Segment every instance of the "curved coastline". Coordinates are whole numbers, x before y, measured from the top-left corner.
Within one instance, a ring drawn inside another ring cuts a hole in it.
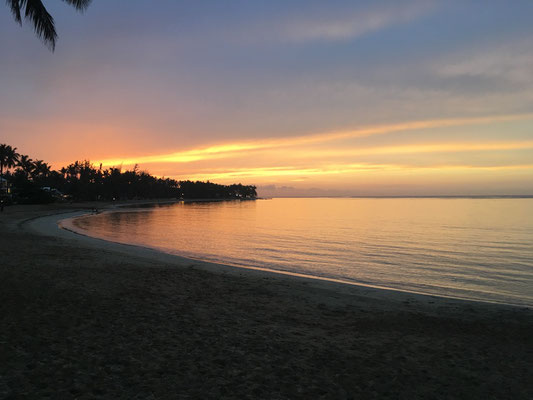
[[[299,282],[322,289],[332,290],[341,293],[354,293],[378,299],[391,300],[395,302],[411,302],[431,304],[440,303],[458,303],[508,307],[530,310],[532,306],[528,304],[511,303],[436,294],[392,288],[332,278],[302,274],[248,265],[248,266],[219,263],[184,256],[167,252],[163,249],[135,244],[114,241],[96,236],[92,236],[86,231],[76,227],[73,221],[78,218],[92,216],[94,212],[85,210],[36,217],[25,222],[31,230],[40,234],[58,237],[64,239],[77,240],[80,244],[121,253],[125,255],[148,259],[169,264],[178,267],[196,268],[219,274],[234,274],[238,275],[249,274],[261,277],[274,277]],[[104,209],[97,213],[125,212],[124,207],[132,206],[128,204],[118,204],[111,208]]]

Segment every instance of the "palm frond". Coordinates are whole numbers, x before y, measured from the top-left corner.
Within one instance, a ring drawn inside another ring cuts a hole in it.
[[[22,24],[22,15],[32,22],[35,32],[52,51],[54,50],[57,38],[57,35],[53,18],[48,12],[41,0],[6,0],[7,4],[10,8],[14,18],[19,24]],[[74,7],[79,11],[84,11],[90,4],[92,0],[62,0],[65,2]]]
[[[21,4],[20,0],[6,0],[7,5],[9,6],[12,12],[14,19],[20,24],[22,24],[21,13]]]
[[[25,17],[26,18],[32,21],[36,34],[42,39],[47,46],[54,50],[57,37],[57,35],[53,18],[48,12],[40,0],[22,0],[26,2]]]
[[[74,6],[77,10],[82,11],[86,9],[90,4],[93,1],[91,0],[62,0],[68,4]]]
[[[35,32],[51,50],[54,50],[57,37],[54,21],[52,17],[48,12],[43,4],[41,0],[7,0],[7,3],[10,7],[15,20],[20,24],[22,23],[22,13],[24,17],[32,22]]]

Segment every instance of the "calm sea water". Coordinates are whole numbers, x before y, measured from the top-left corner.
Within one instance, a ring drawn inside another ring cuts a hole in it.
[[[89,235],[120,242],[142,245],[193,258],[241,266],[253,266],[377,286],[431,294],[527,305],[533,305],[533,199],[426,199],[298,198],[234,202],[178,204],[100,214],[75,220],[75,225]]]

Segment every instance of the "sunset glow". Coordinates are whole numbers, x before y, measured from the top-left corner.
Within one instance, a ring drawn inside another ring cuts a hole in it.
[[[467,12],[447,3],[409,1],[400,8],[394,3],[352,5],[343,4],[319,5],[304,12],[296,6],[273,4],[265,14],[255,7],[243,8],[239,18],[226,11],[211,12],[196,6],[182,8],[174,2],[162,1],[159,13],[148,12],[147,4],[140,2],[128,11],[113,5],[95,3],[83,18],[72,21],[68,8],[51,9],[66,33],[53,55],[11,21],[7,12],[0,16],[2,38],[19,34],[18,45],[5,40],[0,45],[9,56],[0,60],[2,68],[0,103],[2,140],[35,157],[49,161],[56,169],[84,158],[104,167],[139,168],[161,177],[259,185],[259,194],[276,195],[283,186],[283,195],[510,194],[533,194],[533,80],[531,76],[533,41],[529,19],[512,14],[517,33],[508,32],[506,24],[497,19],[511,10],[493,4],[481,14],[479,3],[465,2]],[[147,20],[133,38],[127,22],[141,15]],[[179,24],[170,16],[184,14],[187,20]],[[475,23],[465,15],[484,15]],[[84,44],[83,54],[75,50],[81,40]],[[453,31],[446,21],[454,20]]]
[[[146,156],[127,159],[106,159],[99,162],[107,166],[160,163],[184,163],[202,160],[230,157],[236,153],[254,150],[264,150],[307,145],[360,137],[406,131],[468,125],[473,124],[484,124],[494,122],[533,119],[533,114],[449,120],[418,121],[393,125],[370,127],[349,131],[328,133],[275,140],[268,140],[261,142],[248,142],[217,145],[205,148],[189,150],[170,154]],[[533,140],[521,143],[456,144],[429,145],[388,147],[367,151],[366,154],[378,153],[380,154],[393,153],[429,152],[450,151],[485,150],[496,150],[530,148]],[[365,153],[355,150],[351,154],[356,155]]]

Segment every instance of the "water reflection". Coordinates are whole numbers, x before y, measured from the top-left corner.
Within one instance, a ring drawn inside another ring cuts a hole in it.
[[[116,241],[150,246],[181,255],[237,265],[249,265],[429,293],[515,303],[533,304],[533,217],[530,211],[533,207],[533,199],[416,199],[278,199],[250,202],[183,203],[116,212],[79,219],[75,224],[95,235]]]

